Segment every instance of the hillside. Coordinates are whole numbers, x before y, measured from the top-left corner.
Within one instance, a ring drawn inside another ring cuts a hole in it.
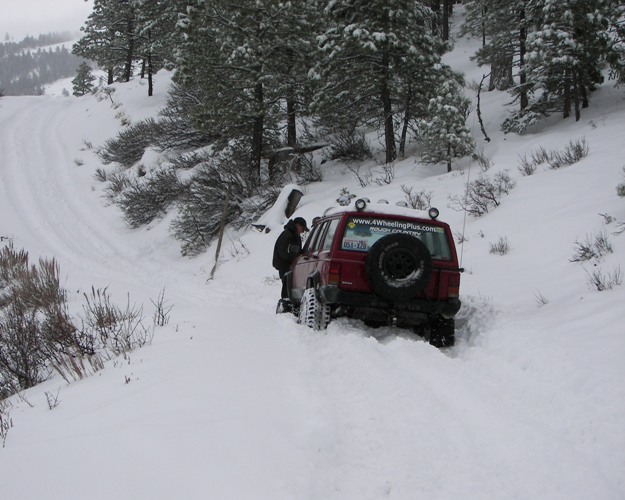
[[[338,320],[321,333],[297,325],[291,316],[273,314],[281,288],[270,258],[278,227],[266,235],[251,229],[227,233],[214,280],[207,280],[214,261],[215,247],[193,259],[180,257],[179,246],[168,234],[168,219],[155,222],[146,230],[128,230],[115,207],[107,206],[95,170],[102,167],[93,151],[120,128],[120,118],[138,120],[151,115],[163,104],[169,77],[159,72],[155,98],[149,98],[141,81],[115,85],[116,110],[108,99],[43,96],[0,98],[0,237],[32,255],[58,259],[72,309],[80,311],[82,292],[106,286],[116,301],[143,304],[146,317],[153,313],[152,302],[164,288],[166,301],[173,306],[169,323],[156,329],[152,344],[111,362],[90,377],[69,384],[56,377],[11,399],[5,411],[11,420],[0,455],[3,499],[173,499],[414,499],[482,498],[621,499],[625,497],[625,339],[622,322],[625,285],[599,292],[588,280],[597,271],[606,276],[619,272],[625,253],[625,202],[614,189],[624,180],[625,94],[608,82],[598,89],[580,122],[552,117],[521,137],[499,132],[509,95],[497,92],[482,94],[484,120],[491,142],[484,142],[474,113],[468,118],[484,156],[492,161],[488,177],[507,170],[516,185],[497,208],[476,219],[454,209],[449,197],[458,196],[482,173],[476,161],[460,161],[449,175],[444,166],[423,166],[414,155],[396,163],[393,183],[361,187],[354,174],[339,162],[323,163],[324,181],[307,186],[296,215],[310,220],[333,204],[342,188],[374,200],[403,201],[402,184],[432,193],[432,203],[459,236],[464,233],[461,319],[456,347],[441,351],[401,330],[368,328],[358,321]],[[583,140],[590,153],[575,164],[554,170],[541,164],[530,177],[519,173],[519,158],[539,148],[562,151],[571,140]],[[578,244],[604,232],[613,250],[598,261],[572,262]],[[468,82],[480,80],[483,71],[470,65],[471,45],[464,44],[446,57],[449,64],[466,74]],[[502,237],[511,248],[504,256],[488,251]],[[145,155],[147,169],[163,158]],[[361,165],[362,171],[380,169],[376,161]],[[50,410],[49,394],[58,396],[58,405]]]

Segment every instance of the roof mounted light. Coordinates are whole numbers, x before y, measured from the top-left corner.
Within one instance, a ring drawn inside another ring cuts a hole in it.
[[[437,208],[431,207],[428,211],[428,213],[431,219],[435,220],[439,215],[439,211]]]
[[[355,202],[355,206],[358,211],[363,211],[366,207],[367,204],[365,200],[363,199],[359,199]]]
[[[380,199],[379,201],[378,199],[378,204],[389,204],[388,200],[384,199]]]
[[[398,201],[397,203],[396,201],[396,206],[407,208],[408,206],[407,202],[405,201]]]

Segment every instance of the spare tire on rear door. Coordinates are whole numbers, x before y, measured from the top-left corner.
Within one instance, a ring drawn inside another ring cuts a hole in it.
[[[432,262],[430,253],[424,243],[411,235],[400,233],[385,236],[376,242],[369,251],[365,265],[366,273],[373,291],[382,298],[394,302],[401,302],[413,299],[423,291],[429,282],[432,271]]]

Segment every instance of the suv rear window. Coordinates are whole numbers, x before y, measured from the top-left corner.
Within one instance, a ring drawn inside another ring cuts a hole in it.
[[[445,231],[442,227],[419,222],[384,218],[362,217],[350,217],[347,221],[345,230],[341,244],[341,249],[348,251],[367,252],[380,238],[393,233],[402,233],[411,235],[422,241],[431,253],[433,259],[442,260],[451,260],[451,254]]]

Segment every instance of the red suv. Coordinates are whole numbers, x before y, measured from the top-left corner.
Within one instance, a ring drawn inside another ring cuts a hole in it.
[[[374,207],[360,198],[350,207],[336,209],[315,220],[300,256],[295,260],[286,276],[289,297],[298,314],[299,322],[315,329],[325,329],[332,318],[344,316],[360,319],[371,325],[393,325],[412,329],[438,347],[451,346],[454,342],[454,317],[460,309],[459,290],[461,272],[451,231],[447,224],[436,219],[439,211],[431,207],[428,218],[418,216],[415,210],[379,204]]]

